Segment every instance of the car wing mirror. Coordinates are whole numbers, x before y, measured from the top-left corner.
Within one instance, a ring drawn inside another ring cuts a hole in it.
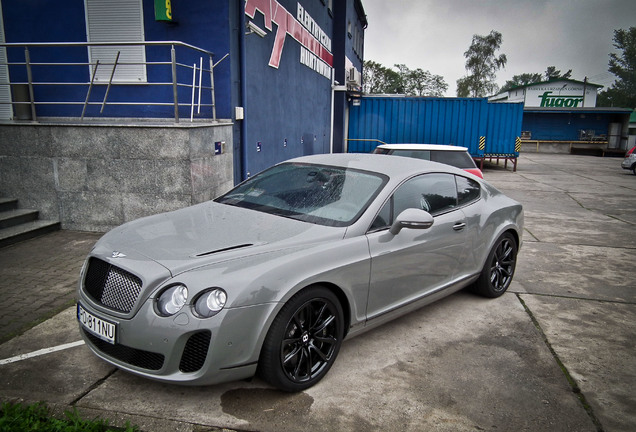
[[[396,235],[400,232],[402,228],[417,229],[428,229],[434,224],[434,220],[431,214],[423,210],[414,208],[410,208],[403,211],[398,215],[390,229],[390,234]]]

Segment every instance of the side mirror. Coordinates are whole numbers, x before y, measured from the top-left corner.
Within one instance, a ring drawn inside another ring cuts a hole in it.
[[[399,214],[390,229],[390,234],[396,235],[400,232],[402,228],[419,229],[428,229],[434,224],[434,220],[431,214],[423,210],[413,208],[409,208]]]

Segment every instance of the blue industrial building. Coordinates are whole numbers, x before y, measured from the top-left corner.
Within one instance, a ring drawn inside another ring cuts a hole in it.
[[[561,78],[556,78],[551,80],[514,87],[489,98],[490,102],[524,103],[522,131],[522,139],[526,150],[545,148],[555,149],[560,147],[566,151],[579,150],[583,151],[588,150],[603,153],[608,152],[622,154],[627,149],[628,129],[628,120],[633,108],[616,108],[596,107],[597,93],[602,86],[590,82]]]
[[[0,57],[0,116],[6,120],[39,122],[53,118],[79,119],[83,122],[105,119],[121,124],[129,119],[172,119],[176,122],[232,121],[233,170],[235,183],[277,162],[296,156],[344,150],[344,143],[347,90],[357,91],[361,84],[364,33],[367,23],[361,0],[210,0],[206,1],[124,0],[67,0],[62,3],[52,0],[28,1],[2,0],[0,4],[2,40],[5,44]]]

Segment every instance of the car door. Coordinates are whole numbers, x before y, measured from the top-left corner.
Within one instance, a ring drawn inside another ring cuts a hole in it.
[[[462,210],[457,207],[457,188],[454,176],[450,174],[434,173],[414,177],[401,185],[383,207],[367,235],[371,259],[371,268],[367,314],[368,320],[381,315],[421,297],[427,293],[435,291],[451,281],[456,273],[460,262],[465,256],[465,216]],[[428,229],[403,228],[397,235],[391,234],[388,229],[399,213],[408,208],[418,208],[429,212],[434,218],[434,224]]]

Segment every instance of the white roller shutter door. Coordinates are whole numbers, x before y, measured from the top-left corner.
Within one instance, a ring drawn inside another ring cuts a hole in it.
[[[144,41],[143,12],[141,0],[85,0],[85,5],[88,42],[131,42]],[[95,82],[107,82],[110,78],[117,52],[120,51],[120,55],[113,80],[119,82],[146,82],[145,50],[143,46],[101,46],[97,47],[89,47],[89,60],[93,65],[98,59],[100,63],[95,76]],[[90,73],[92,77],[94,66],[90,66]],[[122,63],[136,63],[134,64],[120,64]]]

